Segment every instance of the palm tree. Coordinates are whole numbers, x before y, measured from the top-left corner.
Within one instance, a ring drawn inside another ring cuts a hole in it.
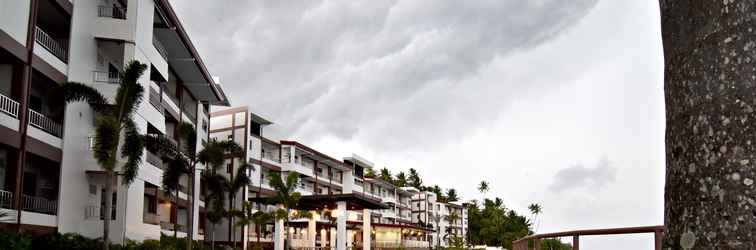
[[[442,218],[442,217],[440,214],[436,213],[435,214],[431,214],[430,217],[434,222],[435,223],[437,236],[436,238],[437,242],[437,246],[440,246],[440,222]]]
[[[448,239],[446,240],[450,240],[449,236],[452,234],[451,226],[454,225],[455,225],[456,221],[460,219],[461,218],[459,214],[455,211],[452,211],[451,213],[445,216],[444,217],[445,221],[446,219],[448,223],[449,221],[450,226],[447,230],[447,234],[445,237]]]
[[[483,195],[485,200],[485,194],[490,190],[489,183],[486,181],[484,180],[479,183],[478,189]]]
[[[226,140],[222,141],[212,140],[204,144],[202,150],[197,153],[197,139],[196,128],[190,123],[182,122],[177,129],[180,138],[179,145],[173,143],[168,137],[161,135],[150,135],[146,137],[148,150],[159,154],[166,163],[167,168],[164,172],[162,181],[166,192],[170,194],[177,191],[180,184],[181,177],[187,176],[189,183],[187,193],[190,203],[187,243],[187,249],[192,250],[193,234],[193,229],[195,198],[194,189],[194,179],[198,164],[203,163],[214,170],[222,166],[225,158],[225,153],[229,152],[233,155],[238,155],[243,153],[243,149],[235,142]],[[174,227],[174,234],[177,232]],[[174,199],[178,199],[176,194]]]
[[[408,182],[409,180],[409,185],[419,190],[423,189],[422,188],[422,180],[420,177],[418,172],[414,168],[410,168],[409,171]]]
[[[542,209],[541,205],[537,203],[533,203],[528,206],[528,208],[533,215],[533,222],[536,226],[534,231],[537,231],[539,224],[539,222],[536,222],[538,218],[538,215],[541,214],[542,210]]]
[[[235,174],[232,178],[225,178],[227,177],[220,178],[221,185],[228,196],[229,201],[228,205],[230,211],[231,210],[235,201],[236,195],[245,187],[252,181],[247,174],[248,169],[254,169],[254,167],[248,163],[244,163],[240,165]],[[236,245],[235,232],[229,232],[230,239],[233,243],[234,247]],[[234,216],[228,214],[229,225],[234,225]]]
[[[144,138],[139,132],[133,117],[143,98],[144,87],[138,81],[148,66],[137,61],[129,61],[120,77],[121,81],[115,94],[114,103],[109,103],[105,97],[96,89],[84,84],[75,82],[65,82],[54,89],[52,98],[54,103],[69,103],[83,101],[88,102],[95,112],[95,130],[93,152],[93,156],[105,173],[105,204],[103,220],[103,249],[108,250],[111,243],[109,239],[113,192],[112,181],[118,169],[124,185],[130,185],[137,175],[142,158],[144,143]],[[125,162],[119,162],[120,157],[125,158]]]
[[[376,176],[375,171],[371,168],[366,168],[365,170],[364,177],[367,178],[375,178]]]
[[[260,233],[261,235],[263,229],[263,225],[267,224],[267,223],[272,221],[273,217],[271,214],[260,211],[256,211],[252,216],[252,223],[254,223],[256,228],[257,241],[257,245],[260,245]]]
[[[455,189],[452,188],[447,190],[446,198],[447,202],[455,202],[460,200],[460,199]]]
[[[299,201],[301,194],[295,190],[300,180],[298,172],[289,172],[285,180],[281,176],[279,173],[272,173],[268,176],[270,184],[276,191],[275,196],[271,197],[271,202],[275,204],[279,204],[284,207],[276,212],[276,219],[284,220],[284,231],[286,234],[286,240],[285,247],[290,243],[290,236],[288,228],[290,211],[299,203]]]
[[[403,171],[396,174],[393,185],[400,187],[406,187],[408,182],[406,174]]]
[[[390,170],[385,167],[384,167],[380,170],[380,174],[379,177],[384,181],[391,183],[393,183],[393,178],[391,172],[390,174]]]

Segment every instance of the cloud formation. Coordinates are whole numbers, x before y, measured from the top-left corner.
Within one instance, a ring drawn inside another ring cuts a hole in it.
[[[554,182],[548,187],[551,191],[559,193],[578,188],[585,188],[591,190],[595,190],[603,188],[608,184],[614,182],[618,171],[616,167],[612,166],[606,158],[602,158],[593,168],[587,167],[581,164],[577,164],[564,169],[559,170],[554,177]]]
[[[313,1],[306,4],[290,4],[284,1],[238,1],[233,4],[219,4],[208,0],[189,5],[173,0],[183,17],[200,16],[186,21],[214,73],[219,75],[234,104],[251,106],[276,122],[280,137],[311,142],[326,134],[342,140],[358,140],[382,150],[420,146],[413,141],[442,142],[458,134],[449,132],[471,123],[488,121],[492,114],[489,107],[506,105],[512,96],[530,87],[523,83],[479,78],[478,73],[491,65],[496,59],[538,45],[563,31],[589,12],[596,0],[560,1],[556,0],[534,1],[363,1]]]

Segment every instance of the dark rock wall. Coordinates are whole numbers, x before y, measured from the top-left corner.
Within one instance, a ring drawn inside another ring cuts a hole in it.
[[[754,189],[756,177],[756,102],[756,0],[660,0],[661,8],[662,34],[665,57],[666,141],[665,225],[667,230],[664,245],[665,249],[756,249],[756,193]]]

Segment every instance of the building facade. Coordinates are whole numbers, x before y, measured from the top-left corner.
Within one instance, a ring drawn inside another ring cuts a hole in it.
[[[241,206],[241,200],[253,201],[255,210],[272,211],[277,208],[263,203],[264,198],[275,195],[275,189],[271,187],[267,177],[272,173],[279,173],[283,178],[292,173],[299,173],[300,181],[296,191],[309,198],[325,199],[350,195],[382,204],[384,209],[373,209],[367,212],[356,210],[345,211],[344,217],[346,226],[346,245],[350,247],[364,246],[365,239],[371,240],[369,246],[381,248],[427,248],[440,244],[447,246],[446,239],[453,236],[464,238],[467,213],[462,205],[437,202],[433,193],[420,191],[410,187],[398,187],[384,180],[363,176],[366,172],[374,167],[373,163],[355,154],[338,160],[298,141],[270,139],[262,131],[273,123],[252,112],[247,107],[234,107],[211,113],[211,139],[235,141],[245,149],[246,156],[227,159],[226,174],[236,173],[234,167],[246,162],[254,167],[247,172],[252,181],[248,187],[237,195],[235,206]],[[304,218],[291,220],[292,245],[302,247],[335,247],[338,231],[335,223],[341,216],[326,208],[311,210],[315,217],[311,219]],[[244,228],[232,229],[225,220],[216,232],[217,239],[222,242],[233,236],[233,240],[250,243],[273,244],[277,240],[275,234],[276,226],[271,223],[261,227],[251,226]],[[443,220],[437,224],[428,221],[436,215],[445,217],[456,212],[460,219],[453,221]],[[368,236],[363,233],[365,218],[369,218],[370,228]],[[315,207],[328,207],[325,202]],[[440,232],[436,234],[436,225],[440,225]]]
[[[47,98],[51,89],[66,81],[80,82],[97,89],[112,101],[125,65],[134,59],[149,66],[139,81],[145,89],[143,101],[137,109],[134,119],[140,132],[146,134],[162,134],[179,143],[175,128],[181,123],[190,123],[197,129],[197,141],[207,141],[209,133],[209,105],[227,105],[228,101],[209,73],[167,0],[0,0],[0,139],[0,207],[16,216],[13,223],[0,223],[4,227],[20,226],[22,230],[42,233],[46,232],[75,233],[94,238],[101,237],[104,216],[111,216],[111,239],[116,242],[159,238],[161,233],[185,236],[190,222],[194,229],[191,233],[197,238],[202,238],[203,228],[200,222],[204,209],[204,203],[196,196],[194,203],[189,199],[187,187],[194,186],[199,191],[199,177],[193,186],[184,177],[175,200],[163,192],[161,179],[164,167],[160,159],[146,151],[136,180],[126,187],[119,178],[113,183],[104,183],[104,174],[92,156],[91,148],[95,115],[87,103],[74,103],[64,106]],[[114,186],[113,212],[109,215],[103,213],[105,184]],[[189,221],[190,204],[195,204],[193,221]]]

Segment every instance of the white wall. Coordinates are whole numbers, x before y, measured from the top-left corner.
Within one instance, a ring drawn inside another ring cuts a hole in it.
[[[26,45],[27,32],[30,10],[30,0],[0,0],[0,29],[11,36],[15,40],[22,45]]]

